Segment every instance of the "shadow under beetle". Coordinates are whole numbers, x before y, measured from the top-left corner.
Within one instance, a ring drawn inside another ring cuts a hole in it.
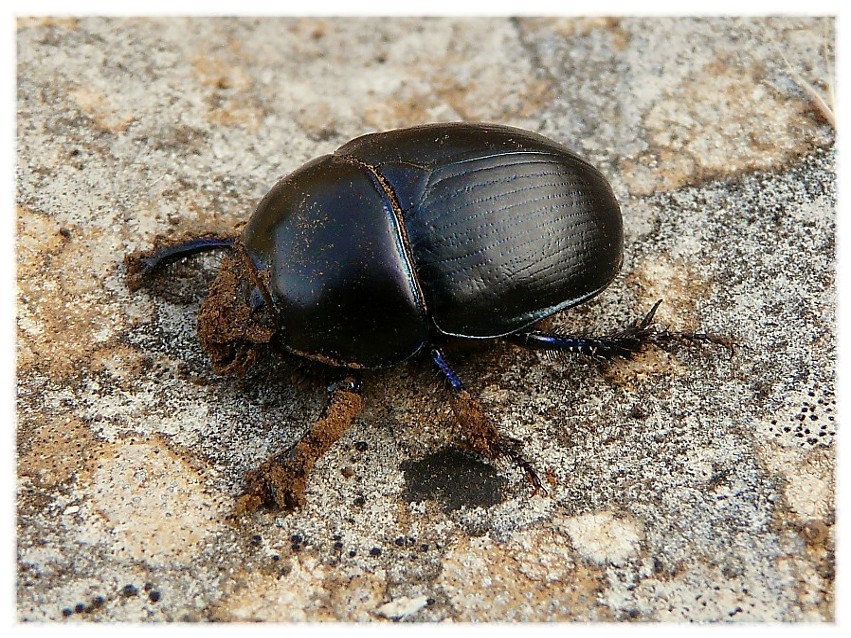
[[[707,341],[730,345],[724,337],[664,330],[651,326],[658,302],[644,318],[619,332],[601,338],[536,331],[533,324],[561,310],[586,302],[607,287],[621,268],[623,252],[622,215],[610,185],[594,167],[562,145],[534,133],[499,125],[455,123],[426,125],[358,137],[331,154],[314,159],[278,182],[260,203],[239,236],[207,235],[156,244],[152,250],[126,256],[129,288],[137,289],[152,273],[183,257],[215,249],[229,250],[199,314],[198,336],[217,373],[243,375],[269,343],[341,370],[338,381],[330,385],[327,410],[302,439],[246,475],[246,488],[237,505],[237,514],[265,505],[293,509],[303,504],[307,477],[316,461],[345,432],[362,407],[359,370],[392,366],[426,351],[450,387],[452,407],[468,446],[488,458],[508,457],[520,466],[537,490],[543,488],[531,465],[519,455],[519,443],[501,435],[452,369],[437,344],[446,336],[468,339],[504,338],[525,347],[577,353],[602,359],[629,358],[645,346],[678,340]]]

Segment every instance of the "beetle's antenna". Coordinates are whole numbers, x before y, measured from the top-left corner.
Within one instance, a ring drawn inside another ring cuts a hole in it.
[[[209,234],[165,244],[159,242],[159,238],[151,250],[132,253],[125,256],[128,286],[131,291],[140,288],[146,279],[169,264],[193,255],[214,250],[233,248],[236,237]]]

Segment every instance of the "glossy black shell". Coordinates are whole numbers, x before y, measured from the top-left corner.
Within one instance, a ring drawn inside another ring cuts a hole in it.
[[[393,365],[413,355],[427,343],[433,331],[466,338],[492,338],[512,333],[562,309],[582,303],[607,287],[622,263],[623,232],[620,209],[608,182],[595,168],[563,146],[535,133],[498,125],[456,123],[428,125],[358,137],[331,154],[313,160],[277,183],[261,202],[244,230],[242,241],[261,269],[268,269],[271,296],[277,308],[285,345],[296,353],[338,365],[373,368]]]

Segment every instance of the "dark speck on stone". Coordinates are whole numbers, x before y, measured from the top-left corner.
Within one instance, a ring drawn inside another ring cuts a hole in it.
[[[81,613],[85,610],[85,606],[83,603],[79,603],[75,605],[74,610],[77,613]]]
[[[363,452],[367,450],[369,445],[365,442],[363,441],[359,441],[355,443],[355,447],[357,451]]]
[[[62,609],[62,615],[65,617],[72,615],[73,611],[73,610],[69,608],[66,608]]]
[[[159,591],[154,590],[149,593],[149,598],[151,602],[155,603],[159,601],[161,597],[161,595]]]
[[[381,549],[377,547],[372,547],[374,548],[371,548],[369,553],[373,556],[377,556],[381,554]]]
[[[127,584],[122,588],[121,593],[122,596],[129,597],[138,595],[138,591],[137,587],[132,584]]]
[[[406,490],[406,499],[411,502],[433,499],[441,503],[444,511],[458,510],[465,507],[489,507],[504,501],[503,490],[507,480],[500,477],[492,466],[458,449],[446,448],[417,461],[406,461],[400,464],[405,476]]]
[[[631,418],[640,420],[645,419],[649,416],[648,412],[642,407],[638,405],[634,405],[631,409],[629,413],[629,417]]]

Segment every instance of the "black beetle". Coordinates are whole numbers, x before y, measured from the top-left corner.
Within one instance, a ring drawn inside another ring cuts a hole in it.
[[[348,371],[346,379],[329,385],[331,399],[325,414],[298,443],[247,475],[248,488],[239,505],[241,511],[265,504],[291,508],[303,503],[306,476],[317,459],[342,435],[360,409],[359,378],[350,371],[396,365],[426,349],[451,388],[453,408],[469,445],[488,457],[511,456],[538,488],[542,488],[535,473],[517,452],[517,443],[500,435],[450,367],[437,344],[442,338],[487,339],[504,337],[528,347],[575,352],[605,359],[631,356],[647,344],[679,338],[717,340],[707,335],[670,332],[649,327],[658,303],[643,320],[616,334],[598,338],[546,333],[531,328],[539,320],[592,298],[606,288],[621,268],[623,249],[622,215],[610,185],[595,168],[567,148],[540,135],[510,127],[487,124],[454,123],[428,125],[362,136],[306,164],[278,182],[260,203],[239,237],[207,235],[157,245],[150,251],[128,255],[126,261],[131,289],[164,265],[188,255],[214,249],[230,249],[199,315],[199,337],[217,372],[241,374],[255,361],[259,347],[272,342],[291,352]]]

